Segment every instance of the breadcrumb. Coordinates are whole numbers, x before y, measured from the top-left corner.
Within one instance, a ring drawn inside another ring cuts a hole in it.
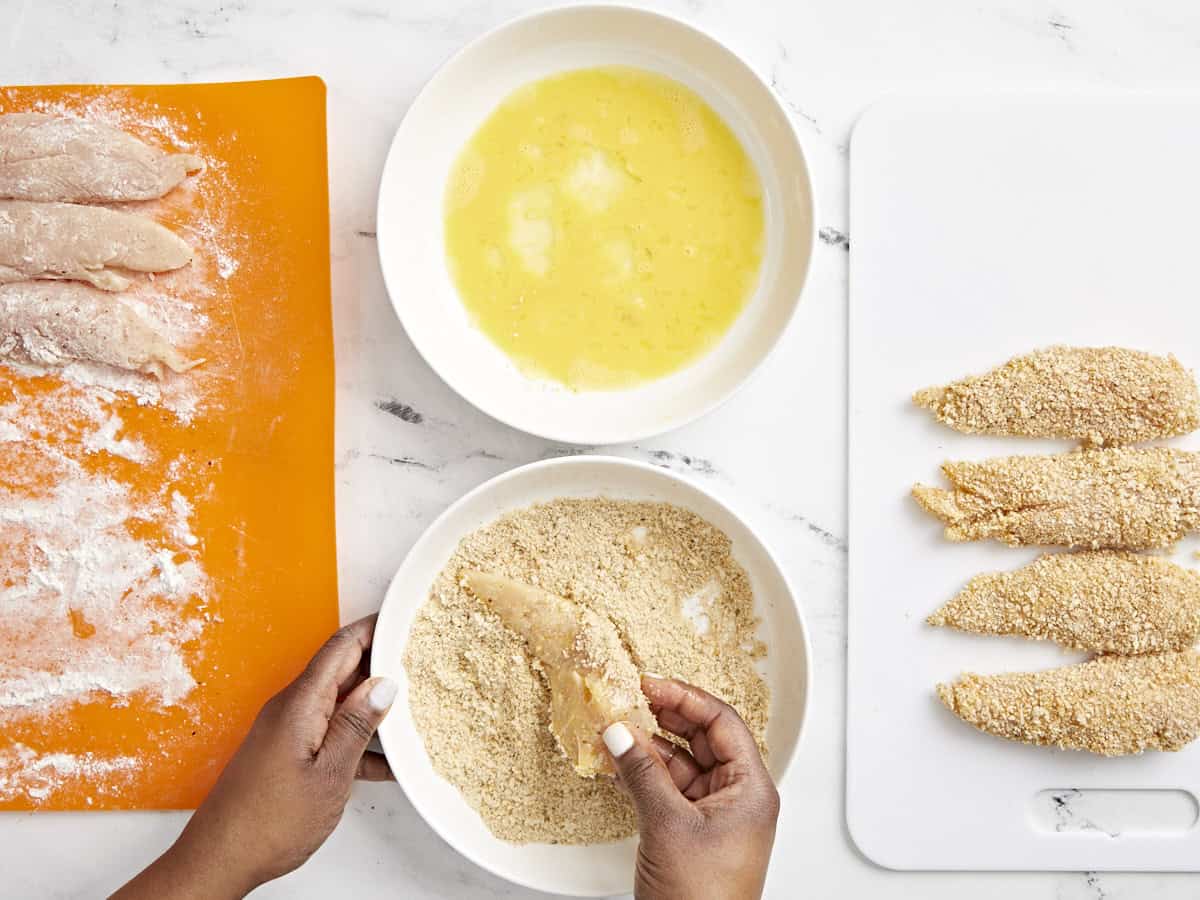
[[[1200,427],[1200,393],[1193,375],[1175,359],[1117,347],[1089,348],[1054,346],[1014,358],[988,373],[917,392],[912,398],[917,405],[932,410],[939,421],[959,431],[972,434],[1078,439],[1089,445],[1117,445],[1186,434]]]
[[[1017,571],[978,575],[956,596],[927,619],[929,624],[982,634],[1013,635],[1049,640],[1068,648],[1129,655],[1188,649],[1200,635],[1200,574],[1162,559],[1123,552],[1088,551],[1045,555]]]
[[[1186,533],[1200,529],[1200,453],[1161,448],[1084,450],[1062,455],[1002,457],[980,462],[947,462],[941,467],[953,490],[916,485],[911,493],[922,507],[945,523],[945,537],[953,542],[994,538],[1010,545],[1056,545],[1097,549],[1142,549],[1170,547]]]
[[[966,674],[955,683],[937,685],[938,698],[957,716],[982,731],[1014,741],[1086,751],[1107,756],[1135,754],[1147,750],[1177,751],[1200,735],[1200,657],[1193,651],[1128,657],[1104,656],[1076,665],[1041,672],[992,675]]]

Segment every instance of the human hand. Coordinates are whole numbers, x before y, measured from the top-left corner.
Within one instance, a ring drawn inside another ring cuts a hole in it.
[[[604,731],[603,739],[614,760],[620,783],[633,799],[638,815],[640,835],[634,891],[638,900],[706,900],[755,900],[761,896],[775,834],[780,799],[750,731],[732,707],[697,687],[672,680],[643,676],[642,687],[662,728],[688,741],[688,748],[681,747],[660,736],[652,736],[618,722]]]
[[[365,679],[376,617],[372,616],[343,627],[318,652],[298,678],[265,704],[243,743],[173,847],[116,897],[241,897],[260,884],[296,869],[321,846],[342,817],[354,779],[385,780],[392,777],[384,757],[365,748],[395,698],[397,685],[389,679]]]

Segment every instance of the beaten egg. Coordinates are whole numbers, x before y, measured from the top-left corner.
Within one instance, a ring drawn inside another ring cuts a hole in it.
[[[674,80],[638,68],[606,67],[560,73],[522,87],[505,99],[470,139],[453,166],[446,190],[444,235],[450,273],[462,301],[475,324],[530,377],[548,379],[577,391],[622,389],[669,375],[701,357],[730,328],[756,287],[763,254],[764,216],[761,187],[756,169],[731,129],[697,94]]]

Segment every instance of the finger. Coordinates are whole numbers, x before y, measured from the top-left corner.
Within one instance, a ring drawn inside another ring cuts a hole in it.
[[[347,696],[360,684],[367,679],[367,675],[357,671],[338,685],[337,696],[337,702],[341,702]]]
[[[668,679],[659,679],[644,675],[642,679],[643,690],[661,726],[693,742],[703,733],[707,749],[695,757],[704,766],[707,761],[701,757],[711,754],[714,764],[728,762],[736,759],[761,760],[756,742],[742,719],[732,707],[706,691],[692,685]],[[697,747],[693,745],[693,753],[697,754]]]
[[[620,781],[633,800],[642,828],[677,816],[691,814],[692,810],[676,786],[666,766],[646,735],[640,730],[619,722],[608,727],[602,735],[603,741],[614,762]]]
[[[373,635],[375,616],[370,616],[347,625],[335,632],[317,652],[301,674],[284,691],[288,712],[297,717],[311,745],[307,748],[314,753],[324,735],[325,725],[334,713],[343,685],[356,677],[365,651],[370,645]]]
[[[310,680],[322,686],[334,685],[339,687],[358,672],[364,656],[370,648],[377,616],[371,615],[342,627],[316,653],[300,678]]]
[[[372,751],[366,751],[359,762],[355,774],[356,780],[373,781],[394,781],[394,776],[386,759],[383,754]]]
[[[689,748],[699,764],[706,770],[710,770],[721,762],[711,748],[708,732],[699,729],[689,740]]]
[[[708,796],[712,791],[712,787],[714,776],[714,770],[702,771],[688,786],[683,792],[685,797],[689,800],[693,801],[698,801]]]
[[[362,652],[360,662],[351,673],[338,684],[338,697],[342,698],[351,692],[356,686],[370,676],[371,653],[369,647]]]
[[[375,678],[364,682],[352,691],[339,706],[331,719],[317,758],[320,763],[329,767],[337,776],[345,779],[347,783],[356,776],[368,744],[395,699],[398,688],[397,682],[387,678]]]
[[[687,749],[658,735],[654,735],[651,739],[652,745],[664,763],[677,789],[686,795],[687,789],[704,771]]]
[[[707,739],[706,734],[702,726],[692,723],[673,710],[663,710],[656,714],[660,727],[688,741],[689,747],[694,757],[703,769],[708,769],[719,763],[712,754]]]

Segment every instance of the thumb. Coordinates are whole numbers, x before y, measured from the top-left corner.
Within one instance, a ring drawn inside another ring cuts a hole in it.
[[[352,780],[369,742],[394,701],[398,690],[398,684],[388,677],[365,680],[346,696],[329,722],[327,732],[318,756],[335,771]]]
[[[614,762],[620,781],[632,798],[640,821],[644,825],[678,813],[678,808],[690,805],[676,787],[664,763],[640,729],[631,728],[621,721],[607,727],[601,736]]]

